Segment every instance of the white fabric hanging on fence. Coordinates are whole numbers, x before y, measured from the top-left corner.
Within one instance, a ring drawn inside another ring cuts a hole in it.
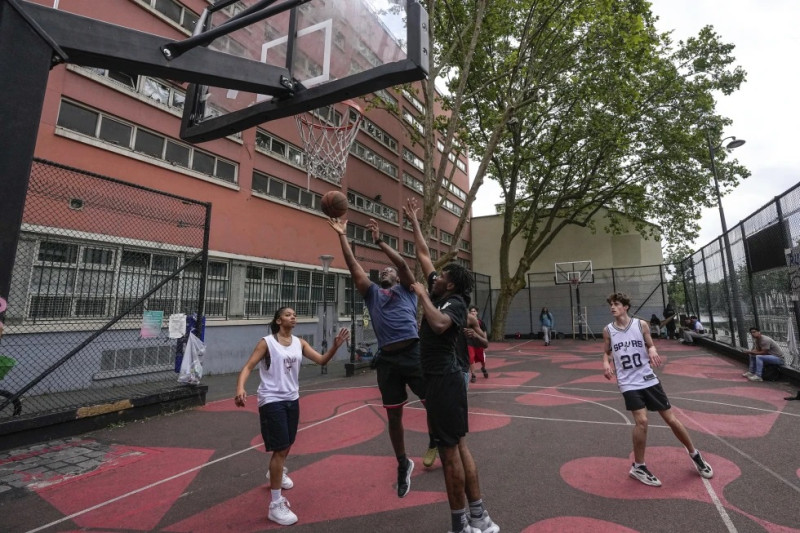
[[[199,384],[203,374],[202,359],[205,353],[206,347],[205,343],[201,340],[192,332],[190,332],[184,353],[180,371],[178,378],[178,382],[194,385]]]
[[[793,364],[796,366],[800,361],[800,349],[798,349],[798,344],[796,339],[793,316],[788,318],[787,335],[787,340],[788,350],[792,357],[792,362],[789,364]],[[785,361],[788,363],[790,361]]]

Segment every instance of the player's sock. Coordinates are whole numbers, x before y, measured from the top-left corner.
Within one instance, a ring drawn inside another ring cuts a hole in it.
[[[453,532],[461,532],[464,528],[464,524],[466,521],[466,514],[464,509],[459,510],[451,510],[451,523]]]
[[[639,463],[635,462],[633,463],[635,468],[638,468],[642,466],[645,466],[645,463]]]
[[[471,518],[481,518],[484,512],[484,508],[482,499],[473,502],[469,502],[469,510]]]
[[[281,497],[281,489],[271,489],[271,496],[272,502],[277,502]]]

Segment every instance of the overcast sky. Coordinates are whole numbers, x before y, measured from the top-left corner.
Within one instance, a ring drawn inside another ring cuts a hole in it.
[[[651,0],[653,13],[659,17],[657,25],[660,31],[672,31],[673,41],[678,42],[696,34],[704,25],[712,25],[724,42],[733,43],[736,47],[733,53],[738,63],[747,73],[747,81],[731,96],[718,96],[718,112],[733,119],[733,124],[724,132],[724,136],[733,135],[748,142],[731,153],[752,172],[752,176],[740,184],[735,191],[722,197],[727,224],[730,228],[800,181],[800,149],[796,144],[800,137],[800,108],[798,104],[800,35],[796,27],[800,19],[800,0]],[[473,216],[493,214],[501,190],[495,183],[487,179],[481,188],[473,208]],[[695,249],[707,244],[721,234],[719,211],[715,208],[705,210],[700,223],[702,230],[695,240]],[[477,169],[477,164],[472,163],[471,170]]]

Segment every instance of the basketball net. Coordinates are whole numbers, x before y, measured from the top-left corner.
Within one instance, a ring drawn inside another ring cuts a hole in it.
[[[347,106],[347,110],[342,119],[342,126],[332,126],[317,113],[310,112],[300,114],[295,116],[303,147],[306,153],[305,161],[308,178],[308,189],[312,176],[339,185],[346,170],[346,164],[350,149],[357,135],[360,123],[363,118],[361,108],[351,100],[341,102]]]

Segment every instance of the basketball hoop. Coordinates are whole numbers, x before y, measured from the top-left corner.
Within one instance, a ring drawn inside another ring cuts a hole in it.
[[[357,135],[360,123],[363,117],[360,107],[352,99],[341,102],[347,106],[347,111],[342,120],[342,126],[333,126],[323,117],[318,113],[313,112],[303,113],[295,116],[303,147],[306,153],[305,162],[308,178],[308,188],[312,177],[339,184],[346,169],[346,164],[350,149]]]
[[[580,285],[581,276],[579,272],[568,272],[568,280],[570,285],[574,288],[578,287],[579,283]]]
[[[570,284],[573,288],[577,288],[579,286],[580,280],[577,278],[573,279],[571,279],[569,280]]]

